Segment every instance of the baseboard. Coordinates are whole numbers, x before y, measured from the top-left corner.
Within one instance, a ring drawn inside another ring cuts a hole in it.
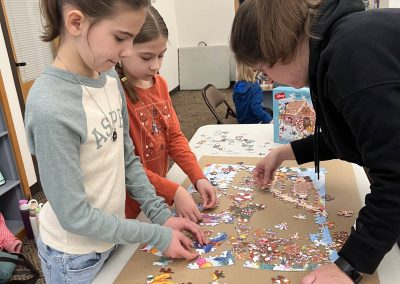
[[[170,96],[174,94],[179,91],[180,91],[180,85],[179,85],[173,89],[169,92],[170,94]]]

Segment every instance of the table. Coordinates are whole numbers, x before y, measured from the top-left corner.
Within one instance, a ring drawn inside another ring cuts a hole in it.
[[[271,149],[280,145],[273,142],[273,125],[267,124],[253,124],[249,125],[239,124],[234,125],[210,125],[204,126],[198,129],[190,141],[190,146],[198,160],[202,155],[232,156],[262,157]],[[123,268],[137,248],[139,244],[121,245],[112,257],[105,265],[93,282],[97,284],[108,283],[112,283],[117,277]],[[398,269],[398,264],[400,257],[400,251],[396,244],[385,257],[378,268],[379,277],[382,284],[397,283],[396,279],[400,279],[400,269]],[[361,200],[364,201],[364,197],[369,191],[369,183],[362,168],[357,165],[353,165],[353,169],[355,174]],[[182,170],[175,163],[171,168],[167,175],[168,178],[178,183],[183,183],[186,177]],[[141,214],[138,219],[146,222],[146,218]]]

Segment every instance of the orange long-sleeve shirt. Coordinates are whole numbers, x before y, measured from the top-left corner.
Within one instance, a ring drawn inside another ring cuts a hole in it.
[[[164,197],[166,202],[172,206],[174,196],[179,184],[165,178],[168,170],[168,157],[170,156],[186,174],[193,184],[199,179],[205,177],[197,162],[196,158],[189,146],[188,141],[182,133],[178,119],[172,105],[166,80],[159,75],[155,75],[155,83],[151,88],[145,89],[135,87],[135,93],[139,99],[134,105],[126,94],[130,128],[130,135],[135,146],[135,152],[141,159],[149,179],[155,188],[157,195]],[[127,218],[135,218],[140,212],[140,208],[139,203],[127,197],[126,208],[126,214]]]

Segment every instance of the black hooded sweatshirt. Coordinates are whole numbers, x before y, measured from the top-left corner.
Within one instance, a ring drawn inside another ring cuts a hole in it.
[[[315,160],[318,169],[319,161],[337,158],[368,168],[371,181],[370,192],[365,198],[365,205],[361,210],[349,238],[339,252],[357,271],[370,274],[374,272],[384,256],[393,246],[400,235],[400,9],[384,9],[365,11],[361,0],[325,0],[320,8],[320,13],[312,29],[318,39],[310,39],[309,78],[310,90],[317,116],[316,133],[312,136],[291,143],[296,159],[299,164]]]

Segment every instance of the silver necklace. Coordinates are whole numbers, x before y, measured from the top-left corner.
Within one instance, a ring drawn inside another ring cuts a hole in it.
[[[98,103],[94,98],[90,91],[89,90],[83,83],[75,73],[68,68],[58,56],[57,57],[57,58],[66,69],[67,71],[71,73],[80,84],[86,91],[90,96],[104,116],[108,123],[112,128],[112,141],[114,142],[117,140],[118,136],[116,128],[114,123],[111,119],[111,124],[109,119]],[[106,97],[110,112],[111,114],[111,108],[106,89],[103,81],[99,74],[99,78],[102,83],[103,89],[106,96]]]

